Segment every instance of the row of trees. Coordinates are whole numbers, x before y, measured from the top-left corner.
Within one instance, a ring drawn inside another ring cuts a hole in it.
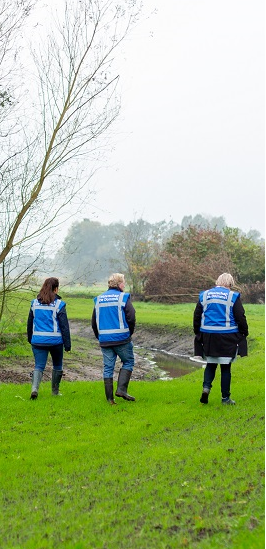
[[[238,229],[226,227],[221,231],[190,226],[186,229],[173,235],[166,244],[159,257],[153,264],[147,275],[145,286],[145,293],[158,298],[171,300],[170,296],[178,298],[178,294],[183,293],[183,301],[190,301],[192,296],[196,296],[200,290],[214,285],[218,275],[224,272],[232,273],[237,283],[242,289],[247,300],[255,301],[264,299],[265,255],[264,242],[257,243]]]
[[[140,218],[128,224],[117,223],[106,226],[88,219],[73,225],[55,259],[55,266],[63,265],[61,273],[76,283],[90,284],[106,280],[111,271],[124,271],[133,294],[151,296],[155,299],[182,300],[191,300],[199,290],[214,284],[218,275],[226,271],[232,273],[240,285],[252,285],[264,282],[265,268],[264,240],[260,239],[258,232],[246,235],[240,229],[227,227],[213,228],[210,221],[203,219],[202,227],[199,223],[199,216],[196,216],[196,225],[191,224],[185,228],[173,222],[168,223],[164,221],[152,224]],[[261,293],[261,285],[258,291]]]
[[[60,274],[77,283],[92,284],[96,281],[102,281],[106,280],[112,270],[127,272],[128,281],[134,293],[140,293],[143,289],[146,271],[162,248],[164,242],[177,230],[181,230],[180,226],[172,222],[167,223],[163,221],[153,224],[141,219],[125,224],[121,222],[105,225],[85,218],[83,221],[74,223],[70,229],[63,243],[62,247],[55,256],[54,267]]]

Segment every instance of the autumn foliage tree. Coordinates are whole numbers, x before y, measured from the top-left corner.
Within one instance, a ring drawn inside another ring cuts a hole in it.
[[[230,260],[222,254],[217,257],[213,255],[208,256],[199,263],[195,264],[195,261],[191,257],[183,255],[180,257],[164,252],[163,252],[147,273],[147,281],[145,285],[145,295],[150,297],[156,301],[177,302],[189,302],[194,300],[201,289],[214,285],[218,275],[216,274],[225,271],[232,271]]]
[[[257,243],[251,238],[244,234],[237,228],[226,227],[223,232],[223,247],[233,263],[234,269],[234,274],[239,283],[244,284],[253,284],[257,282],[263,282],[265,275],[265,249],[264,242]]]
[[[168,241],[163,252],[147,273],[147,280],[145,286],[145,295],[155,296],[154,299],[168,301],[191,301],[200,290],[214,285],[217,278],[223,271],[232,273],[238,284],[244,284],[249,285],[264,281],[264,260],[265,256],[263,244],[257,244],[249,238],[241,233],[240,229],[225,228],[221,233],[216,230],[190,226],[186,229],[173,235]]]

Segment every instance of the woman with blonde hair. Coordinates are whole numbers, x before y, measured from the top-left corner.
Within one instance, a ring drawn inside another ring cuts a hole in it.
[[[134,358],[133,345],[131,338],[135,328],[135,310],[131,301],[130,294],[125,291],[125,279],[123,273],[113,273],[108,280],[108,288],[104,293],[94,298],[94,307],[92,315],[91,323],[95,336],[99,341],[99,343],[103,357],[103,372],[105,395],[108,402],[112,405],[116,404],[113,393],[113,377],[116,360],[118,356],[121,360],[122,366],[119,372],[117,385],[116,396],[128,401],[135,401],[135,397],[128,394],[128,387],[134,366]]]
[[[223,273],[218,278],[216,282],[216,286],[199,294],[199,299],[194,312],[193,324],[195,336],[195,354],[200,355],[208,361],[204,371],[203,388],[200,402],[204,404],[208,403],[209,394],[212,387],[212,383],[215,377],[217,365],[220,364],[221,372],[221,382],[222,404],[234,405],[235,401],[230,398],[231,374],[231,364],[236,358],[237,354],[243,356],[247,356],[247,345],[246,338],[248,335],[248,325],[246,319],[245,312],[240,297],[240,293],[232,289],[235,285],[232,275],[228,273]]]

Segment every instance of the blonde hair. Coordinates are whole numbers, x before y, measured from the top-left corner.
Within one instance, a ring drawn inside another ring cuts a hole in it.
[[[234,286],[236,284],[232,275],[228,273],[224,273],[220,275],[216,281],[216,286],[222,286],[228,288],[230,288]]]
[[[123,274],[119,273],[114,273],[109,277],[108,282],[108,288],[118,288],[121,283],[125,283],[125,278]]]

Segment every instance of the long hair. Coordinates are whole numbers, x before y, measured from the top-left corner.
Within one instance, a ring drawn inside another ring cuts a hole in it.
[[[52,278],[47,278],[44,282],[42,287],[37,297],[38,299],[41,303],[49,305],[49,304],[54,302],[56,294],[54,290],[59,287],[59,280],[54,277],[50,277]]]

